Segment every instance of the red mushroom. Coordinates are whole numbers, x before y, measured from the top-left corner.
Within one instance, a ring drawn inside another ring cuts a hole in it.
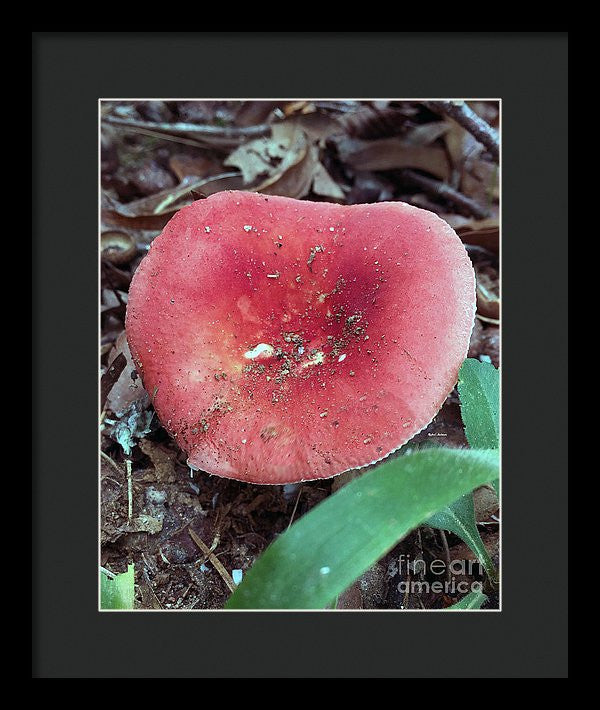
[[[382,460],[429,424],[456,383],[459,368],[467,352],[475,311],[475,278],[466,250],[450,226],[432,213],[400,202],[347,206],[241,192],[220,192],[180,210],[166,226],[133,276],[129,297],[126,328],[132,355],[164,426],[187,453],[189,465],[212,474],[260,484],[279,484],[328,477]]]

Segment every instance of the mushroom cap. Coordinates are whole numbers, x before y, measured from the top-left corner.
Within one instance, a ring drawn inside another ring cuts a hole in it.
[[[134,275],[129,293],[126,328],[132,356],[163,425],[187,453],[189,465],[209,473],[254,483],[280,484],[328,477],[381,460],[405,443],[431,421],[454,386],[468,347],[475,311],[475,277],[467,252],[452,228],[435,214],[400,202],[348,206],[228,190],[181,208],[158,236]]]

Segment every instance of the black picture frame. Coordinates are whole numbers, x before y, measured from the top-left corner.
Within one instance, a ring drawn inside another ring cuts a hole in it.
[[[33,95],[33,512],[33,677],[306,678],[395,678],[566,677],[567,671],[567,436],[567,33],[532,33],[273,33],[68,33],[32,33]],[[100,614],[97,610],[97,268],[98,98],[212,98],[498,98],[502,99],[503,361],[503,612],[492,614],[408,614],[392,611],[360,614],[270,613]]]

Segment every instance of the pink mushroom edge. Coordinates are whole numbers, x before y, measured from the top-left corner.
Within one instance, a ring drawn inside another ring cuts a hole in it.
[[[348,206],[228,190],[197,201],[179,211],[155,240],[132,278],[126,318],[126,332],[132,356],[162,424],[188,456],[188,464],[207,473],[258,484],[283,484],[329,477],[378,462],[402,446],[430,423],[457,382],[459,369],[466,355],[475,316],[475,276],[468,254],[454,230],[435,214],[398,201]]]

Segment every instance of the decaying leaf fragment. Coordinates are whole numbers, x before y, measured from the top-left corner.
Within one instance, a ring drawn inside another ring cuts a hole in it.
[[[251,185],[256,192],[298,198],[306,197],[312,189],[316,194],[338,201],[344,199],[344,193],[331,177],[320,161],[320,143],[323,135],[317,130],[308,134],[299,120],[288,120],[272,126],[272,135],[254,140],[239,147],[225,161],[225,165],[236,167],[241,171],[245,184]]]

